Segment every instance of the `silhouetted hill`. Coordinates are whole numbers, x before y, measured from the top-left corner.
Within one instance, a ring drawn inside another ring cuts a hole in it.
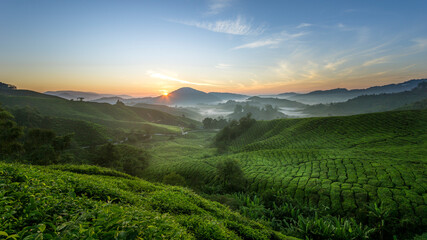
[[[302,103],[309,104],[327,103],[338,102],[343,102],[356,97],[363,95],[368,95],[388,93],[396,93],[400,92],[409,91],[417,87],[419,83],[427,81],[427,79],[414,79],[402,83],[396,84],[390,84],[382,86],[376,86],[364,89],[358,89],[348,90],[344,88],[339,88],[328,90],[321,90],[315,91],[305,94],[299,94],[288,96],[287,99],[294,100]],[[285,94],[280,96],[286,96]]]
[[[183,87],[174,91],[170,93],[166,96],[162,96],[156,97],[151,100],[151,103],[170,105],[194,105],[206,103],[213,103],[223,101],[220,98],[198,90],[191,88],[187,87]]]
[[[208,94],[216,97],[221,99],[225,101],[232,100],[244,100],[248,98],[250,96],[239,94],[231,93],[213,92],[209,92]]]
[[[308,105],[299,102],[286,99],[272,98],[263,98],[257,96],[248,98],[249,104],[258,103],[264,105],[269,104],[274,106],[292,108],[302,108],[307,106]]]
[[[102,94],[91,92],[71,91],[48,91],[44,93],[46,94],[56,96],[70,100],[71,99],[76,99],[80,97],[82,97],[86,100],[88,101],[103,98],[114,97],[127,98],[131,98],[131,96],[125,95],[104,94]]]
[[[423,100],[427,98],[427,82],[420,82],[419,86],[409,91],[394,93],[386,93],[375,95],[365,95],[356,97],[345,102],[326,104],[320,104],[307,107],[304,111],[305,113],[316,116],[329,116],[352,115],[364,113],[380,112],[393,110],[415,102]]]

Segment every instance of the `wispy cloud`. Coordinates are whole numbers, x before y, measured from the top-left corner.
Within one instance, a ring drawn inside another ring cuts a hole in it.
[[[215,68],[220,69],[227,69],[231,67],[231,65],[229,64],[220,63],[216,65]]]
[[[239,16],[234,20],[220,20],[213,22],[201,22],[193,21],[189,22],[183,21],[175,21],[175,22],[199,28],[204,29],[215,32],[230,34],[235,35],[256,35],[261,34],[264,30],[263,26],[254,27],[243,18]]]
[[[369,60],[363,63],[363,64],[361,65],[365,67],[370,66],[378,64],[385,63],[387,62],[389,58],[387,57],[379,57],[381,58],[377,58],[375,59]]]
[[[345,63],[346,62],[348,61],[345,59],[341,59],[339,60],[338,60],[334,62],[330,62],[325,65],[325,69],[332,70],[336,70],[337,67]]]
[[[214,15],[218,14],[231,5],[231,1],[233,0],[210,0],[209,3],[209,9],[207,13],[205,14],[210,15]]]
[[[185,84],[197,85],[202,86],[214,86],[212,85],[213,84],[203,83],[192,82],[180,79],[169,76],[159,73],[151,71],[148,71],[147,74],[148,75],[153,78],[157,78],[159,79],[173,81]]]
[[[271,46],[276,45],[283,41],[283,39],[264,39],[266,40],[261,40],[245,44],[238,46],[232,49],[234,50],[246,48],[256,48],[266,46]]]
[[[426,49],[427,47],[427,38],[417,38],[412,41],[415,42],[416,47],[422,50]]]
[[[303,28],[312,26],[312,24],[308,23],[303,23],[299,24],[296,28]]]
[[[260,40],[245,44],[233,48],[233,50],[235,50],[247,48],[256,48],[268,46],[272,47],[276,46],[282,42],[288,40],[297,38],[303,36],[307,34],[307,32],[302,32],[291,34],[285,33],[287,32],[282,32],[278,37]]]

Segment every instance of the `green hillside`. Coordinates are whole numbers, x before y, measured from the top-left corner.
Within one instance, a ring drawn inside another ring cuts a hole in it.
[[[304,113],[314,116],[335,116],[350,115],[366,113],[378,112],[394,110],[404,106],[427,98],[427,82],[422,82],[415,88],[410,91],[373,95],[365,95],[356,97],[345,102],[341,102],[329,104],[321,104],[305,107]]]
[[[180,128],[164,125],[183,126],[189,127],[197,125],[198,123],[190,119],[175,116],[162,112],[156,110],[132,107],[121,105],[116,105],[88,102],[71,101],[60,98],[25,90],[9,90],[0,89],[0,102],[4,107],[11,108],[16,108],[29,107],[34,109],[43,116],[48,116],[56,118],[61,118],[74,119],[88,121],[110,128],[135,129],[141,129],[148,124],[157,131],[162,132],[179,132]]]
[[[8,164],[0,162],[0,236],[9,236],[9,239],[190,239],[294,239],[273,231],[264,225],[247,219],[217,203],[209,201],[184,188],[154,184],[111,170],[87,166],[67,166],[39,167],[15,164]]]
[[[376,202],[382,202],[384,207],[391,210],[391,215],[399,222],[395,225],[403,231],[427,225],[427,110],[420,111],[398,111],[341,117],[310,118],[302,119],[285,119],[269,121],[258,121],[246,132],[230,143],[228,153],[215,156],[206,149],[204,157],[170,157],[162,155],[163,161],[154,159],[146,171],[146,175],[153,179],[159,179],[167,173],[174,171],[189,179],[197,175],[205,185],[216,186],[215,165],[225,159],[237,160],[247,179],[247,191],[261,194],[269,190],[280,192],[289,199],[295,200],[307,206],[313,206],[336,215],[354,216],[361,220],[366,219],[368,206]],[[199,148],[194,144],[201,141],[194,137],[194,142],[187,147]],[[207,135],[204,141],[212,141],[214,135]],[[155,150],[162,148],[161,152],[166,152],[166,148],[159,145]],[[200,149],[199,154],[204,153]],[[181,144],[185,143],[182,139]]]

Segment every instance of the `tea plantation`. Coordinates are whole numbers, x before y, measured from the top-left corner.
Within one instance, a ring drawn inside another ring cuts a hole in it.
[[[264,225],[247,219],[223,206],[217,203],[209,201],[184,188],[150,183],[128,175],[107,169],[84,165],[76,166],[71,165],[46,167],[0,163],[0,239],[140,239],[292,239],[272,230]]]
[[[360,221],[368,216],[368,206],[374,203],[381,203],[390,210],[391,217],[398,220],[401,227],[421,229],[427,227],[427,110],[414,110],[412,111],[398,111],[341,117],[333,117],[258,121],[247,131],[228,144],[228,153],[214,156],[209,153],[204,157],[184,158],[178,157],[153,161],[146,171],[148,177],[159,180],[164,175],[173,171],[189,179],[196,175],[209,185],[216,185],[215,175],[215,164],[225,159],[234,159],[239,163],[247,180],[247,191],[261,194],[268,190],[279,191],[287,197],[303,204],[325,210],[334,215],[357,217]],[[195,148],[196,141],[191,147]]]

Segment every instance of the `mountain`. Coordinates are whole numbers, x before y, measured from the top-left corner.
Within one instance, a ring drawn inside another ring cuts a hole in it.
[[[415,88],[410,91],[399,92],[395,93],[386,93],[375,95],[365,95],[356,97],[345,102],[341,102],[328,104],[321,104],[309,106],[304,110],[305,113],[314,116],[333,116],[352,115],[356,114],[378,112],[394,110],[409,104],[426,99],[427,97],[427,81],[419,83],[418,87]]]
[[[232,93],[214,92],[210,92],[207,94],[214,96],[223,100],[223,101],[234,100],[244,100],[248,98],[250,96],[245,95]]]
[[[286,99],[272,98],[263,98],[257,96],[248,98],[249,105],[250,104],[256,103],[264,105],[268,104],[279,107],[294,108],[302,108],[307,106],[308,105],[299,102]]]
[[[382,86],[376,86],[364,89],[356,89],[350,90],[343,88],[339,88],[327,90],[319,90],[304,94],[289,95],[285,95],[279,94],[281,96],[286,96],[287,99],[294,100],[302,103],[309,104],[327,103],[338,102],[343,102],[356,97],[363,95],[368,95],[388,93],[395,93],[400,92],[409,91],[417,87],[419,83],[427,81],[427,79],[414,79],[402,83],[396,84],[390,84]]]
[[[104,103],[115,104],[116,104],[118,100],[119,101],[125,103],[125,99],[121,97],[113,96],[115,97],[103,97],[98,99],[90,100],[90,102]]]
[[[91,92],[71,91],[48,91],[44,94],[56,96],[70,100],[72,99],[76,99],[80,97],[82,97],[87,101],[93,100],[101,98],[110,97],[130,98],[132,97],[128,95],[122,95],[106,94],[102,94]]]
[[[214,103],[223,101],[222,99],[216,96],[191,88],[187,87],[183,87],[174,91],[170,93],[166,96],[161,96],[151,99],[152,103],[158,104],[173,105],[188,105],[207,104]]]

